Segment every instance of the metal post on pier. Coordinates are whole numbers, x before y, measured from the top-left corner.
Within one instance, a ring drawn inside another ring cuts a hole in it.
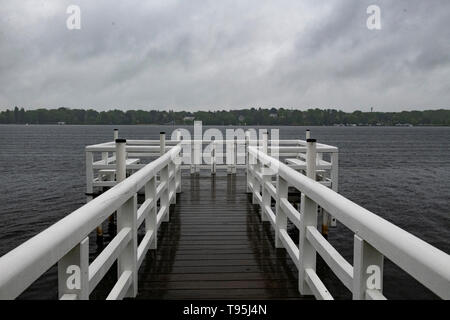
[[[310,269],[315,272],[316,268],[316,252],[314,246],[307,240],[307,228],[310,227],[317,228],[317,205],[314,201],[304,194],[302,194],[301,208],[301,212],[303,212],[303,222],[301,223],[299,245],[300,258],[299,261],[299,290],[302,295],[311,295],[312,292],[307,283],[307,278],[306,271]],[[307,140],[307,151],[306,155],[307,169],[307,177],[314,180],[316,176],[316,140],[311,138]]]

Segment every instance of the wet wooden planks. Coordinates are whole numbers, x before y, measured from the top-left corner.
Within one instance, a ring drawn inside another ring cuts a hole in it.
[[[234,175],[219,174],[215,177],[203,173],[199,175],[184,174],[182,181],[182,193],[178,195],[177,204],[171,208],[169,223],[163,223],[158,236],[158,249],[148,253],[139,272],[139,294],[137,298],[144,299],[301,299],[297,287],[297,270],[284,249],[274,249],[274,234],[268,222],[261,223],[259,209],[252,205],[246,190],[246,177],[241,173]]]

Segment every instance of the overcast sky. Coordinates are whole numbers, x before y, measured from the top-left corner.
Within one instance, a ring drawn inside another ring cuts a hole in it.
[[[397,111],[401,110],[450,108],[450,0],[398,0],[384,1],[338,0],[334,1],[264,0],[194,0],[128,1],[92,0],[80,1],[0,0],[0,110],[16,106],[28,108],[57,107],[108,109],[158,109],[191,110],[234,109],[246,107],[334,108],[346,111],[360,110]],[[368,30],[366,9],[371,3],[381,7],[382,30]],[[81,30],[68,30],[66,9],[71,3],[81,7]]]

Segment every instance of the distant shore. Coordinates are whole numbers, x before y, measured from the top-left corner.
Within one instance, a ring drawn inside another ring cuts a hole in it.
[[[450,126],[450,110],[445,109],[417,111],[385,112],[368,112],[356,111],[349,113],[333,109],[312,109],[304,110],[277,108],[266,109],[256,108],[233,110],[211,111],[203,111],[189,112],[185,111],[133,110],[124,111],[120,110],[100,111],[93,110],[60,108],[56,109],[41,109],[28,110],[16,107],[13,109],[0,112],[0,124],[26,124],[85,125],[191,125],[196,121],[202,121],[203,125],[264,126],[392,126],[402,127],[421,126]]]

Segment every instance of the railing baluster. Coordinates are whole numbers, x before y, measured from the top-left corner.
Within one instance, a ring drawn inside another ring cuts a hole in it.
[[[181,191],[181,163],[182,165],[181,150],[176,156],[175,158],[176,160],[174,168],[175,168],[175,177],[176,193],[180,193]],[[176,142],[177,140],[180,144],[181,142],[181,133],[179,129],[177,129],[176,134]]]
[[[253,169],[254,173],[252,181],[253,183],[252,203],[253,204],[259,204],[257,196],[254,194],[260,194],[260,182],[257,176],[261,171],[261,165],[259,159],[256,159],[256,163],[253,165]]]
[[[190,144],[190,173],[193,174],[195,173],[195,164],[194,166],[195,158],[195,147],[194,140],[191,139],[190,142],[191,146]]]
[[[264,129],[263,133],[262,134],[262,150],[266,155],[268,152],[268,134],[267,129]]]
[[[275,242],[275,248],[284,248],[283,242],[282,242],[280,234],[282,230],[286,230],[287,226],[287,217],[283,210],[281,206],[281,200],[288,198],[288,185],[287,181],[277,174],[277,184],[276,215],[276,219]]]
[[[307,233],[307,227],[311,226],[317,229],[317,204],[303,193],[301,197],[301,211],[303,214],[301,218],[299,234],[300,238],[299,243],[300,258],[299,265],[299,292],[304,295],[309,295],[313,294],[306,281],[306,269],[316,270],[316,251],[306,237]],[[307,152],[306,156],[307,164],[307,176],[315,181],[316,171],[316,139],[307,139]]]
[[[211,159],[211,174],[216,174],[216,145],[215,141],[212,142]]]
[[[236,140],[233,138],[231,145],[232,143],[232,167],[231,172],[232,174],[236,174],[237,156],[237,150],[238,152],[237,144],[237,140]]]
[[[268,190],[267,189],[266,184],[267,182],[271,183],[272,177],[268,172],[268,168],[265,168],[263,165],[262,170],[263,177],[262,192],[262,207],[260,208],[262,221],[269,221],[268,214],[266,211],[266,206],[271,206],[271,196]]]
[[[137,193],[124,203],[117,213],[117,226],[118,234],[123,228],[127,227],[131,228],[131,239],[119,256],[118,261],[118,280],[124,271],[129,271],[132,273],[132,281],[129,289],[124,297],[136,297],[138,289],[137,264]]]
[[[157,249],[157,214],[158,210],[157,210],[156,187],[156,177],[154,177],[149,180],[145,186],[145,199],[153,199],[153,204],[145,221],[145,227],[146,231],[153,231],[153,240],[148,248],[153,249]]]
[[[251,156],[249,152],[249,143],[250,133],[251,132],[247,131],[245,133],[245,158],[246,170],[247,184],[247,188],[246,186],[247,193],[251,192],[249,185],[249,182],[250,184],[252,180],[252,176],[250,172],[250,158]]]
[[[330,174],[331,184],[331,189],[336,192],[338,192],[338,169],[339,171],[338,162],[339,156],[337,152],[334,152],[330,154],[331,160],[331,170]],[[336,227],[337,223],[336,219],[332,215],[330,218],[331,221],[330,224],[332,227]]]
[[[93,168],[93,164],[94,160],[93,153],[89,151],[86,151],[86,187],[87,185],[86,194],[88,195],[92,195],[93,193],[93,181],[94,177]]]
[[[353,282],[353,300],[364,300],[366,295],[366,290],[376,290],[382,293],[383,283],[383,266],[384,258],[382,254],[361,238],[355,234],[354,237],[354,264],[353,271],[354,269]]]
[[[172,192],[172,197],[170,200],[170,204],[176,204],[176,170],[175,165],[173,161],[170,161],[168,165],[168,171],[170,176],[170,172],[173,172],[173,176],[169,178],[169,193],[168,191],[169,197]]]
[[[167,222],[168,221],[170,220],[169,213],[170,213],[169,194],[170,190],[168,178],[169,176],[169,168],[167,164],[161,171],[160,174],[160,184],[166,183],[165,184],[165,190],[163,190],[161,195],[160,198],[160,207],[164,207],[166,208],[166,212],[163,221]]]
[[[68,296],[75,295],[77,300],[89,300],[89,239],[87,236],[82,242],[77,245],[64,256],[58,263],[58,294],[60,299]]]

